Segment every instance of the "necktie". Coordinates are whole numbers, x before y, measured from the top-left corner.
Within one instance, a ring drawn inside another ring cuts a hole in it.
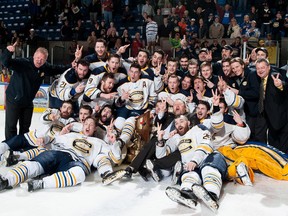
[[[260,115],[262,112],[263,114],[264,108],[264,100],[265,96],[264,87],[264,79],[262,79],[260,84],[259,95],[259,100],[258,105]]]

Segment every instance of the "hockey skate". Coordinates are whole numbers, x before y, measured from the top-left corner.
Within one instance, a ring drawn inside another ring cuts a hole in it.
[[[218,200],[217,196],[213,193],[207,191],[203,186],[198,184],[194,184],[192,187],[192,190],[194,194],[195,194],[197,198],[203,201],[205,205],[206,205],[214,212],[216,212],[219,207],[217,200]]]
[[[37,190],[43,189],[44,188],[44,184],[43,180],[36,180],[32,179],[28,181],[27,182],[28,188],[28,192],[33,192]]]
[[[247,167],[245,164],[246,163],[240,162],[242,163],[238,164],[236,170],[237,174],[237,178],[239,178],[239,180],[243,185],[248,186],[253,186],[252,182],[249,175]]]
[[[3,177],[0,175],[0,191],[7,189],[8,189],[8,180]]]
[[[14,155],[13,153],[14,152],[9,150],[7,151],[3,154],[3,160],[2,158],[3,164],[3,166],[9,167],[14,165],[18,163],[19,161],[19,157],[18,155]]]
[[[161,176],[161,171],[159,170],[154,169],[154,165],[152,161],[153,160],[147,159],[146,162],[146,169],[150,172],[152,177],[155,182],[159,182],[161,180],[162,174]]]
[[[181,161],[177,161],[175,165],[174,164],[174,168],[171,180],[172,182],[172,184],[176,185],[179,181],[180,176],[183,170],[183,166]]]
[[[173,201],[186,206],[190,208],[194,208],[197,204],[197,198],[193,193],[191,190],[183,190],[185,189],[180,190],[176,188],[168,186],[165,191],[166,195]]]
[[[102,179],[102,181],[103,185],[107,185],[112,183],[113,182],[122,178],[125,176],[126,172],[125,170],[121,169],[122,170],[115,171],[111,173],[106,174]]]

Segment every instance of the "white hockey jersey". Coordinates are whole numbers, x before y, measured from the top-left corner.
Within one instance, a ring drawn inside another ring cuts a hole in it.
[[[64,135],[56,136],[53,143],[54,149],[66,152],[70,154],[74,160],[83,162],[89,171],[92,164],[96,168],[96,163],[95,159],[100,153],[110,158],[112,161],[121,160],[121,151],[120,147],[117,141],[114,145],[109,145],[104,141],[95,137],[90,137],[86,136],[81,133],[69,133]]]
[[[155,90],[154,82],[148,79],[142,78],[144,79],[140,79],[136,82],[129,82],[125,83],[118,87],[117,92],[118,90],[119,97],[121,97],[123,91],[127,92],[128,90],[129,92],[129,98],[126,102],[125,104],[127,109],[132,110],[142,110],[147,109],[149,104],[153,106],[155,104],[157,97]],[[118,99],[115,103],[119,105],[119,103],[117,103]]]
[[[78,81],[75,75],[71,75],[69,74],[76,73],[74,68],[70,68],[64,72],[60,77],[53,82],[49,89],[51,96],[58,98],[62,101],[68,101],[70,100],[77,101],[77,100],[83,93],[84,92],[79,93],[71,94],[72,92],[71,90],[76,88],[80,83],[83,83],[85,86],[87,82],[87,79],[84,79],[80,81]]]
[[[223,115],[223,114],[219,112],[212,114],[210,119],[212,134],[212,138],[211,142],[212,142],[214,148],[217,149],[222,146],[230,145],[243,144],[249,139],[250,135],[251,132],[249,127],[246,123],[244,127],[237,126],[236,124],[228,123],[224,122]],[[208,126],[208,122],[206,120],[206,126]],[[221,114],[222,116],[222,122],[221,119]],[[213,121],[214,118],[214,123]]]
[[[161,158],[173,152],[177,149],[180,151],[183,164],[193,161],[200,165],[203,161],[209,154],[213,152],[213,149],[211,143],[211,135],[209,131],[200,127],[204,126],[193,126],[185,135],[181,136],[177,134],[170,138],[166,141],[164,146],[160,147],[156,144],[156,157]]]
[[[44,111],[40,118],[40,122],[43,124],[39,128],[24,134],[25,138],[26,138],[30,145],[37,147],[39,146],[36,144],[37,138],[47,137],[48,135],[49,139],[49,142],[53,141],[55,135],[58,135],[61,131],[64,126],[73,122],[75,122],[75,118],[71,118],[65,119],[60,117],[57,121],[52,121],[49,117],[50,114],[60,115],[60,111],[57,109],[51,109],[49,108]]]

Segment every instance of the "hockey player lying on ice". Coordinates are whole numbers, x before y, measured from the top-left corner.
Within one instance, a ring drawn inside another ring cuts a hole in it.
[[[28,191],[32,191],[45,188],[56,188],[73,186],[84,182],[86,175],[90,174],[90,168],[92,165],[97,168],[100,176],[103,177],[109,175],[112,171],[112,162],[117,163],[121,158],[121,150],[116,141],[115,135],[111,130],[108,134],[108,138],[107,141],[112,145],[108,145],[105,141],[92,137],[96,128],[96,119],[89,117],[84,122],[82,133],[70,133],[58,136],[55,137],[55,142],[58,146],[57,150],[48,150],[40,154],[30,161],[26,161],[20,164],[16,167],[8,171],[5,176],[0,176],[0,190],[2,190],[14,187],[28,179],[45,174],[49,175],[40,180],[28,180]],[[111,183],[113,179],[106,178],[106,182],[102,182],[105,184]]]

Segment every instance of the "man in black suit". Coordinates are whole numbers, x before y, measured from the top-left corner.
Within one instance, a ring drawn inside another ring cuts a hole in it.
[[[256,70],[257,74],[261,79],[260,89],[259,94],[259,113],[263,115],[267,123],[268,129],[268,144],[277,148],[285,153],[288,153],[288,129],[287,94],[287,84],[284,80],[285,78],[279,73],[271,72],[271,67],[267,59],[258,59],[256,62]],[[263,88],[263,93],[261,93],[261,88]]]

